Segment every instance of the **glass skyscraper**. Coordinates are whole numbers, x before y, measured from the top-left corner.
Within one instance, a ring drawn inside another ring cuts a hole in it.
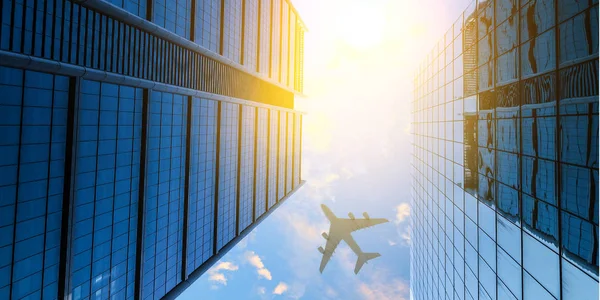
[[[411,293],[411,299],[537,299],[598,299],[598,179],[598,84],[598,0],[592,0],[479,0],[471,3],[434,47],[420,67],[414,81],[413,119]]]
[[[174,298],[301,185],[302,114],[294,110],[294,95],[302,93],[304,25],[289,0],[1,0],[0,5],[0,299],[145,299]]]

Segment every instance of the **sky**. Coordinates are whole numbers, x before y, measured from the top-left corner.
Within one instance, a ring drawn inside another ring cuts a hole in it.
[[[304,98],[296,97],[296,109],[306,113],[303,119],[302,179],[308,182],[293,195],[181,295],[178,299],[378,299],[409,299],[410,274],[410,129],[413,76],[418,65],[468,4],[467,0],[294,0],[294,4],[309,30],[305,35]],[[321,255],[317,248],[326,244],[320,233],[329,231],[329,223],[319,207],[321,203],[328,205],[337,216],[346,218],[349,212],[360,218],[365,211],[373,218],[387,218],[391,222],[355,232],[353,236],[364,252],[379,252],[382,256],[368,262],[356,276],[353,271],[357,258],[345,243],[341,242],[322,275],[318,271]]]

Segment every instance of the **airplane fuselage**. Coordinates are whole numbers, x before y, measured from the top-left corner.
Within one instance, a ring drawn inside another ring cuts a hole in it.
[[[329,237],[338,237],[339,239],[344,241],[352,250],[357,256],[363,253],[360,247],[356,242],[351,234],[348,230],[344,228],[339,228],[344,226],[335,226],[339,224],[331,224],[329,232]]]
[[[338,218],[333,213],[326,205],[322,204],[321,207],[324,213],[331,223],[329,230],[329,233],[324,232],[322,235],[327,241],[325,248],[319,247],[319,251],[323,254],[320,267],[320,272],[322,272],[340,242],[343,241],[347,244],[358,257],[356,266],[354,272],[358,273],[363,264],[369,260],[380,256],[380,253],[367,253],[363,252],[354,239],[351,234],[354,231],[379,224],[389,222],[385,219],[371,219],[367,213],[363,213],[364,219],[356,219],[353,214],[349,213],[349,219]]]

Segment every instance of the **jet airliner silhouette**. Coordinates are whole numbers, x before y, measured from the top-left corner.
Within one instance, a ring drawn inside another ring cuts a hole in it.
[[[348,213],[349,219],[340,218],[336,217],[330,209],[325,205],[321,203],[321,207],[324,213],[331,222],[329,233],[323,232],[322,236],[327,240],[325,248],[319,247],[318,249],[323,255],[320,266],[321,274],[334,252],[340,242],[344,240],[353,251],[358,256],[356,265],[354,271],[356,275],[365,263],[369,260],[379,257],[380,253],[369,253],[363,252],[351,235],[351,232],[387,222],[389,221],[387,219],[379,218],[372,219],[366,212],[363,213],[364,219],[356,219],[352,213]]]

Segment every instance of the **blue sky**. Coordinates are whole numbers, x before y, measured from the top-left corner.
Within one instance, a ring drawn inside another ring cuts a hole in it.
[[[410,108],[413,73],[418,64],[468,3],[464,0],[452,1],[424,0],[420,1],[388,0],[298,0],[293,2],[310,30],[305,37],[305,98],[296,100],[297,109],[308,112],[304,119],[302,177],[308,183],[288,200],[181,295],[180,299],[409,299],[410,231]],[[349,211],[360,217],[365,210],[372,217],[385,217],[391,222],[357,232],[353,236],[365,252],[380,252],[382,256],[369,262],[357,276],[353,272],[357,256],[342,242],[322,275],[318,270],[321,255],[316,249],[326,243],[320,234],[330,226],[318,205],[326,203],[338,217],[346,217]]]

